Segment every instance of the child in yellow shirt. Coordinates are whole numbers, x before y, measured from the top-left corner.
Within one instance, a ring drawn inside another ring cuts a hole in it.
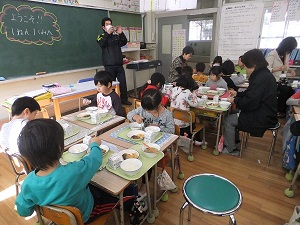
[[[203,81],[204,84],[208,80],[208,76],[204,74],[205,66],[206,65],[202,62],[198,62],[196,65],[196,74],[193,74],[192,78],[195,80],[198,85],[201,85]]]

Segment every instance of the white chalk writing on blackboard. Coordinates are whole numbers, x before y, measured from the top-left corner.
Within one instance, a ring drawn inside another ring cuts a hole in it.
[[[42,44],[52,45],[56,41],[60,41],[61,39],[60,27],[59,27],[56,16],[52,12],[47,12],[44,8],[40,7],[31,7],[27,5],[21,5],[17,7],[7,4],[2,9],[0,13],[0,23],[2,24],[0,28],[0,34],[4,34],[8,40],[18,42],[23,44],[27,44],[44,45]]]

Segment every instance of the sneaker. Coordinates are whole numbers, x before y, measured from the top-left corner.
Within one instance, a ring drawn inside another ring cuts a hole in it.
[[[146,192],[143,194],[139,192],[138,194],[137,201],[139,202],[146,198],[147,194],[147,192]]]
[[[194,145],[197,146],[201,146],[203,142],[201,141],[194,141]]]
[[[235,149],[231,151],[228,150],[227,147],[224,147],[222,152],[223,154],[227,154],[235,156],[239,156],[240,155],[240,151],[237,149]]]

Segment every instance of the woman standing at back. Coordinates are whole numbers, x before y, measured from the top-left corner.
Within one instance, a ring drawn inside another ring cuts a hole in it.
[[[295,71],[289,68],[288,66],[290,57],[290,53],[297,47],[297,42],[295,38],[293,37],[287,37],[280,42],[277,48],[270,52],[266,59],[269,65],[268,66],[269,69],[273,74],[275,78],[278,83],[277,89],[278,91],[278,118],[285,117],[286,109],[287,109],[286,102],[289,97],[293,94],[293,90],[292,89],[284,78],[284,76],[281,80],[280,78],[282,74],[290,73],[292,75],[290,76],[295,76]]]

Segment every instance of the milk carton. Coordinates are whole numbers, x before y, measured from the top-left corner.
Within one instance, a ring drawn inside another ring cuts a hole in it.
[[[158,134],[159,136],[160,128],[156,126],[149,126],[145,128],[145,132],[144,141],[147,143],[153,143],[157,137]]]
[[[107,165],[114,170],[118,169],[119,168],[122,161],[122,159],[119,153],[115,153],[111,155],[108,159]]]

